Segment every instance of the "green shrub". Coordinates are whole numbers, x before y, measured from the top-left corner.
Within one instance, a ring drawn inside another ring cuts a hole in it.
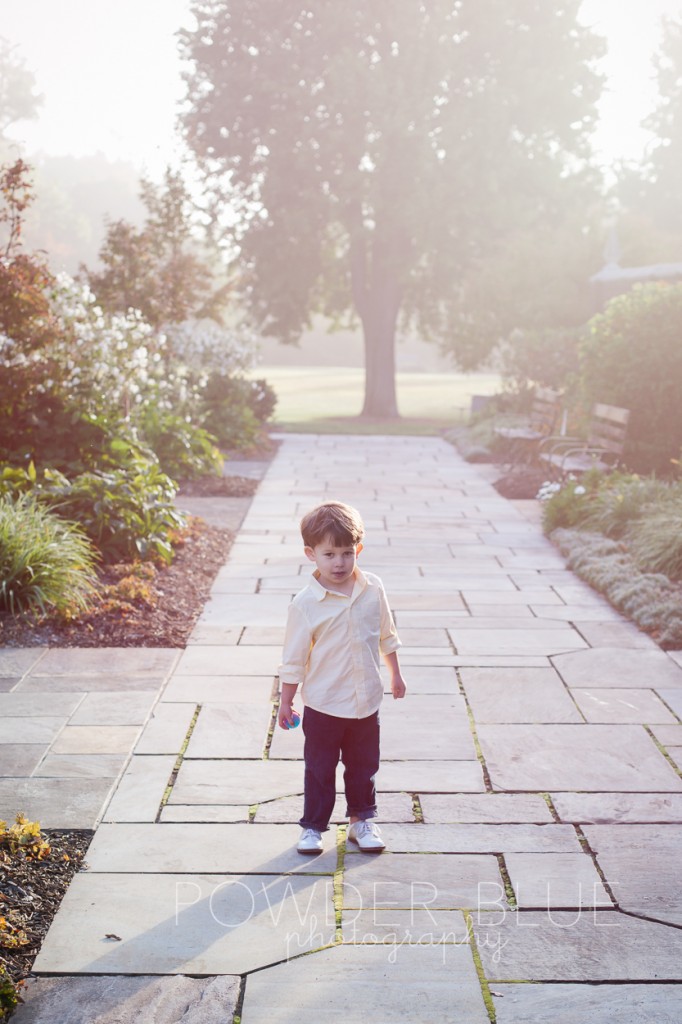
[[[682,348],[680,333],[682,318],[682,285],[658,284],[637,285],[630,293],[613,298],[604,312],[590,320],[580,350],[580,370],[582,390],[589,403],[600,402],[628,408],[631,412],[625,456],[627,465],[637,471],[667,476],[672,470],[671,460],[678,458],[682,441],[682,406],[679,383],[682,378]]]
[[[174,507],[176,485],[162,470],[152,455],[141,449],[129,448],[124,464],[81,474],[72,480],[52,484],[42,493],[60,513],[77,520],[99,549],[106,561],[118,561],[136,557],[147,558],[157,557],[169,564],[172,559],[172,533],[186,525],[185,517]]]
[[[275,391],[264,380],[252,381],[215,370],[208,379],[202,398],[203,422],[206,429],[216,436],[220,445],[225,448],[245,448],[257,441],[263,424],[273,413],[276,403]]]
[[[664,482],[651,477],[640,477],[632,474],[614,473],[596,479],[597,486],[585,504],[583,515],[580,521],[582,527],[593,532],[599,532],[609,537],[616,538],[621,537],[636,519],[649,514],[651,506],[665,498],[668,488]]]
[[[65,520],[45,507],[31,494],[14,496],[0,495],[0,608],[13,614],[27,612],[44,614],[53,610],[63,614],[86,608],[94,589],[94,553],[91,545],[78,526]]]
[[[557,528],[572,528],[582,524],[589,511],[590,504],[598,490],[601,477],[598,472],[591,471],[583,475],[582,480],[569,480],[562,484],[549,484],[542,487],[539,496],[544,503],[542,509],[542,522],[544,533],[549,534]]]
[[[191,479],[201,476],[222,474],[223,460],[216,445],[216,438],[206,430],[193,424],[183,417],[151,405],[143,413],[141,424],[141,430],[145,440],[157,456],[163,472],[176,479]]]

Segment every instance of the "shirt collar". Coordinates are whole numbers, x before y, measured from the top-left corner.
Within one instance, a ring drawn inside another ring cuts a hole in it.
[[[327,590],[319,581],[319,570],[315,569],[311,577],[310,582],[311,590],[318,601],[323,601],[328,595],[345,596],[338,592]],[[355,594],[365,588],[368,580],[356,564],[355,573],[355,583],[353,591],[349,596],[349,600]]]

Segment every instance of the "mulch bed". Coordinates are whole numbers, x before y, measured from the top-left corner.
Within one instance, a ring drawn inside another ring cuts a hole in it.
[[[98,596],[90,612],[72,621],[53,616],[37,620],[13,617],[7,613],[0,613],[0,647],[58,646],[63,647],[154,647],[181,648],[186,646],[189,635],[208,598],[213,579],[227,558],[234,536],[232,531],[211,526],[196,518],[190,518],[189,529],[176,548],[173,561],[169,567],[146,562],[102,566],[98,572]],[[259,481],[237,476],[221,478],[208,478],[182,485],[180,495],[248,497],[255,493]]]
[[[28,976],[35,958],[72,878],[81,866],[92,837],[89,831],[56,831],[43,834],[51,848],[49,854],[41,859],[31,859],[22,852],[12,854],[6,850],[0,850],[0,962],[15,985]],[[4,1017],[0,1008],[0,1021]]]

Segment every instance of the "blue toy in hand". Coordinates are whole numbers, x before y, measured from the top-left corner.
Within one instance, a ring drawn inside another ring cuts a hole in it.
[[[285,728],[290,729],[295,728],[299,726],[301,721],[301,716],[296,711],[292,711],[293,723],[285,722]]]

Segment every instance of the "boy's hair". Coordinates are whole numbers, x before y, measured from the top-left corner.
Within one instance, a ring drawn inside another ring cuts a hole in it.
[[[335,546],[358,546],[364,535],[364,524],[358,511],[351,506],[338,502],[332,501],[321,504],[306,514],[301,520],[300,527],[304,545],[312,548],[330,538]]]

